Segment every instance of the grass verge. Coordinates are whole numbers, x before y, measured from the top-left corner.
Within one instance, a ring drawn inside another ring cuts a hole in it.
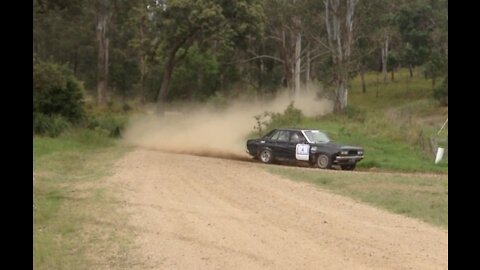
[[[113,139],[100,132],[88,130],[74,130],[66,133],[57,138],[33,137],[33,161],[34,171],[33,194],[33,268],[38,270],[43,269],[108,269],[120,267],[127,268],[133,262],[126,256],[132,244],[126,224],[126,214],[121,212],[111,187],[106,188],[104,178],[112,173],[112,166],[116,160],[128,151],[127,147],[120,145]]]
[[[380,173],[369,173],[365,172],[357,173],[344,173],[324,171],[320,172],[318,170],[294,168],[282,168],[277,167],[266,169],[270,172],[297,181],[309,182],[338,194],[350,197],[380,208],[399,214],[419,219],[431,224],[448,229],[448,175],[440,175]]]
[[[317,129],[324,131],[335,142],[363,147],[365,151],[365,159],[357,164],[359,170],[387,171],[448,173],[448,150],[440,163],[434,164],[437,146],[448,149],[448,125],[438,134],[440,129],[448,117],[448,107],[442,106],[432,97],[432,91],[431,82],[416,74],[413,78],[409,78],[409,71],[405,69],[398,71],[396,80],[384,83],[377,80],[378,73],[366,73],[367,93],[362,93],[359,77],[353,78],[349,92],[349,104],[343,113],[314,117],[303,116],[296,108],[288,108],[281,114],[277,114],[264,124],[263,130],[267,132],[273,128],[295,127]],[[263,121],[258,121],[256,128],[260,125]],[[249,137],[254,138],[256,134]]]

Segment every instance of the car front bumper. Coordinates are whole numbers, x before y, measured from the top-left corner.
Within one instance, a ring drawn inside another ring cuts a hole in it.
[[[341,164],[350,164],[355,163],[363,159],[365,157],[362,155],[358,155],[356,156],[337,156],[335,160],[334,159],[334,163]]]

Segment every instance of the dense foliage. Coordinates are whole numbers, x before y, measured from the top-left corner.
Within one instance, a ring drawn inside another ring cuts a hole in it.
[[[44,62],[36,60],[33,67],[33,129],[34,133],[47,134],[51,136],[57,136],[72,123],[77,123],[84,119],[85,115],[83,96],[84,93],[83,84],[72,75],[70,70],[65,66],[49,62]]]
[[[432,81],[432,89],[438,86],[435,81],[447,75],[448,53],[448,2],[444,0],[368,0],[346,1],[354,4],[352,14],[346,13],[345,1],[340,1],[335,16],[348,16],[333,18],[334,1],[305,0],[301,1],[257,0],[224,1],[208,0],[137,0],[65,1],[34,0],[33,5],[33,54],[41,61],[58,64],[67,69],[77,78],[84,82],[86,93],[97,99],[99,91],[105,90],[107,99],[140,100],[144,102],[183,100],[195,100],[204,101],[215,95],[233,96],[244,90],[261,97],[272,93],[285,86],[295,92],[298,86],[305,87],[315,81],[332,90],[338,86],[340,74],[351,76],[375,70],[384,73],[384,81],[394,80],[396,71],[402,67],[411,69],[411,76],[424,76]],[[339,55],[335,44],[336,37],[329,29],[335,21],[344,22],[346,18],[351,20],[353,27],[349,33],[343,24],[338,25],[338,38],[352,39],[350,44],[338,48],[342,54],[348,53],[349,58]],[[80,112],[69,115],[60,114],[70,119]],[[386,72],[392,73],[387,80]],[[341,83],[350,83],[344,78]]]

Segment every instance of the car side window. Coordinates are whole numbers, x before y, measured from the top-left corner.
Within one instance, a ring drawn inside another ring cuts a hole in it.
[[[288,131],[284,131],[280,130],[281,131],[277,131],[274,135],[273,133],[272,139],[273,141],[284,142],[288,142],[289,140],[289,133]]]
[[[297,142],[303,144],[307,143],[307,141],[305,137],[302,133],[299,132],[299,142]]]
[[[287,131],[280,131],[280,133],[278,139],[279,142],[288,142],[289,138],[289,132]]]
[[[290,142],[293,143],[305,143],[306,141],[306,140],[302,133],[298,132],[293,132],[290,138]]]
[[[271,137],[271,140],[276,141],[277,141],[280,133],[280,131],[276,131]]]
[[[298,133],[294,132],[293,132],[290,138],[290,143],[298,143],[299,139]]]

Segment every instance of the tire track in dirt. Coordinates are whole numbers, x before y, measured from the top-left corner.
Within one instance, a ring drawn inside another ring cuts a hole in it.
[[[134,251],[144,263],[135,269],[448,269],[448,232],[417,220],[389,213],[322,190],[310,184],[291,181],[264,171],[261,164],[221,159],[160,152],[138,148],[128,154],[116,164],[116,174],[109,179],[111,183],[121,188],[125,209],[130,215],[129,224],[133,229],[138,249]]]

